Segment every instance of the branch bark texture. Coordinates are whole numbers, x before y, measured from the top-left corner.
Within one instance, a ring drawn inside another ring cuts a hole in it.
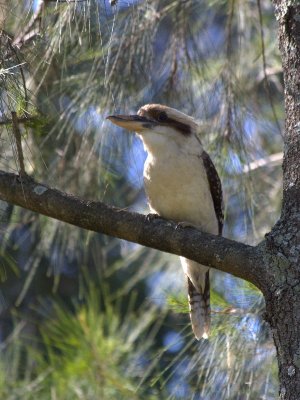
[[[250,246],[221,237],[202,232],[193,228],[182,228],[175,223],[161,218],[148,218],[144,215],[109,206],[99,202],[84,200],[36,182],[30,178],[26,178],[13,174],[0,171],[0,199],[36,212],[91,231],[99,232],[163,251],[183,256],[201,263],[250,281],[261,288],[264,281],[264,270],[261,265],[261,253],[260,248]]]

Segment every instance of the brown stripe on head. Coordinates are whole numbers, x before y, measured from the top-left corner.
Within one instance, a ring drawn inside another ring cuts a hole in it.
[[[138,115],[146,117],[160,124],[172,127],[184,135],[190,135],[193,131],[197,132],[198,125],[193,118],[187,115],[172,108],[158,104],[147,104],[138,110]]]

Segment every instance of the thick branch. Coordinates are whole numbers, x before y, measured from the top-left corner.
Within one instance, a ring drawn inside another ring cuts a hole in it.
[[[91,231],[99,232],[163,251],[183,256],[209,266],[247,280],[262,288],[264,284],[264,279],[260,249],[221,237],[201,232],[197,229],[176,227],[176,223],[161,218],[149,220],[143,215],[106,205],[104,203],[84,200],[49,187],[29,179],[21,181],[17,175],[0,171],[0,199],[39,213]]]

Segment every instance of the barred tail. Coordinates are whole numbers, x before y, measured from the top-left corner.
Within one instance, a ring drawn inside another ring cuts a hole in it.
[[[189,301],[190,317],[193,331],[196,338],[199,341],[202,337],[207,338],[209,333],[210,327],[210,294],[209,275],[209,271],[207,271],[204,276],[204,281],[202,286],[200,287],[204,288],[203,292],[196,289],[191,280],[188,277],[188,297]]]

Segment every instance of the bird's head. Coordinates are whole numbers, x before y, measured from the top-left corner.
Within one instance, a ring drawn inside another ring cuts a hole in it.
[[[199,153],[199,145],[202,148],[200,140],[197,135],[199,126],[193,118],[175,109],[163,105],[155,104],[147,104],[140,108],[136,115],[112,115],[107,117],[111,122],[128,130],[136,132],[141,138],[147,151],[153,153],[162,152],[175,147],[179,150],[186,151],[190,153]]]

